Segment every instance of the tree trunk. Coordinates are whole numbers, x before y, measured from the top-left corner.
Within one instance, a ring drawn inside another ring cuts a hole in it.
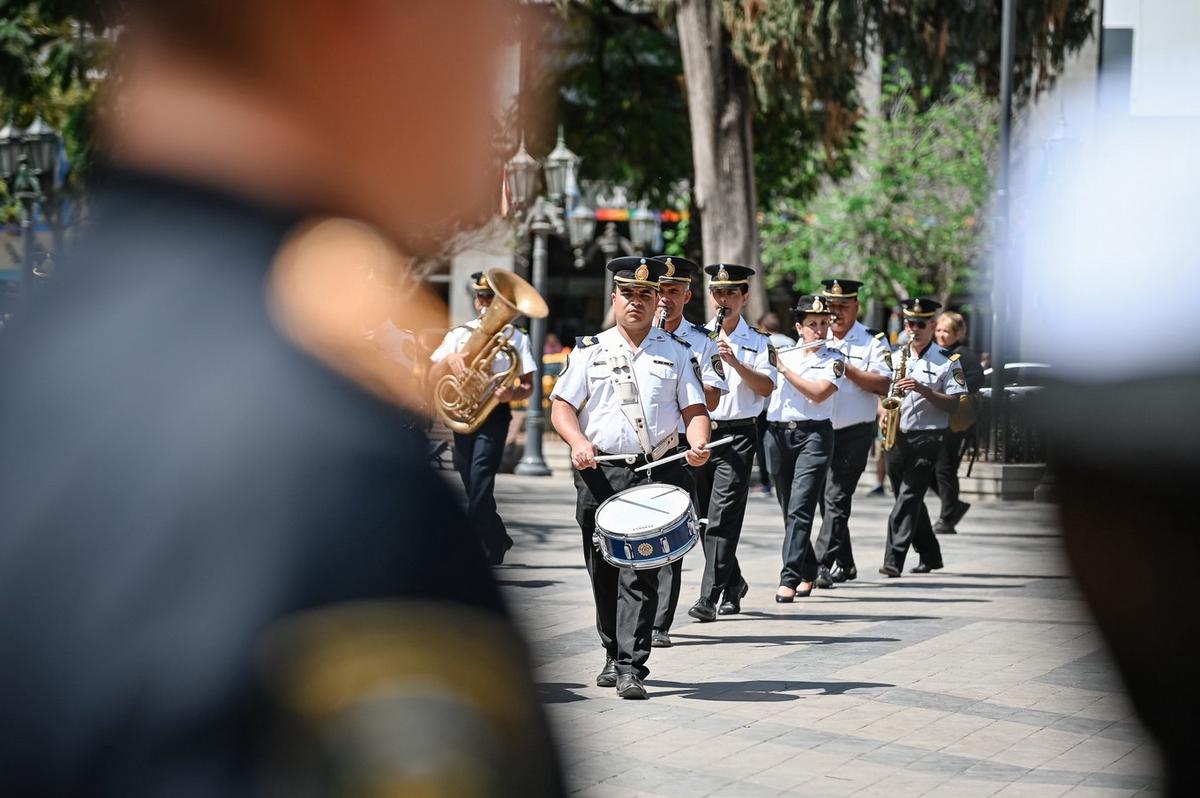
[[[723,262],[750,266],[759,273],[752,282],[746,315],[754,322],[767,308],[767,296],[760,260],[753,155],[752,124],[754,109],[749,73],[732,56],[729,35],[722,21],[719,0],[680,0],[676,17],[686,81],[695,178],[693,199],[700,214],[704,262],[708,264]]]

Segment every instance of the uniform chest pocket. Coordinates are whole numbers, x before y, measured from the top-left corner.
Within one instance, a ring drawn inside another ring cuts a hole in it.
[[[679,373],[678,366],[660,363],[652,363],[647,369],[645,385],[640,386],[643,392],[652,399],[655,403],[669,399],[675,393]]]
[[[612,371],[608,364],[604,363],[592,363],[587,370],[587,376],[590,381],[606,381],[610,379],[612,375]]]

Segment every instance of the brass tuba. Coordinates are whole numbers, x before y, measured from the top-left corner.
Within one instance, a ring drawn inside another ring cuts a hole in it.
[[[437,381],[434,391],[435,408],[445,425],[454,432],[467,435],[478,429],[499,402],[493,394],[499,387],[518,385],[520,377],[520,358],[511,343],[515,330],[510,323],[518,314],[533,318],[545,318],[549,311],[546,302],[530,284],[512,272],[494,267],[485,275],[494,292],[494,299],[481,318],[479,327],[473,331],[461,350],[466,359],[463,375],[446,374]],[[507,367],[499,373],[493,373],[493,362],[498,355],[507,359]]]
[[[912,342],[905,344],[901,350],[901,357],[899,366],[895,369],[888,394],[881,402],[884,412],[884,432],[883,451],[889,451],[894,447],[899,426],[902,396],[896,387],[897,383],[906,376],[907,361]]]

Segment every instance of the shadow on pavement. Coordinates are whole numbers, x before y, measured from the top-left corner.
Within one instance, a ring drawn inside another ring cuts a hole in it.
[[[576,683],[567,683],[549,682],[536,684],[536,691],[539,701],[544,704],[567,703],[587,699],[571,691],[577,688],[583,688],[587,685]]]
[[[503,587],[540,588],[561,584],[561,580],[512,580],[496,579],[497,584]]]
[[[850,643],[900,642],[899,639],[886,637],[785,635],[695,635],[673,633],[674,646],[702,645],[711,643],[730,642],[746,644],[758,643],[780,645],[798,645],[802,644],[823,645]]]
[[[853,682],[805,682],[752,680],[743,682],[713,682],[692,684],[655,680],[648,680],[644,683],[651,689],[650,697],[675,695],[685,698],[713,701],[775,702],[796,700],[803,697],[795,693],[814,692],[818,695],[841,695],[854,690],[884,689],[895,686],[887,683]],[[656,688],[669,688],[664,691]]]
[[[780,613],[771,613],[759,611],[744,611],[737,616],[722,616],[720,622],[724,622],[742,619],[762,618],[774,620],[791,620],[811,622],[842,622],[846,623],[896,621],[942,620],[940,616],[892,615],[846,614],[818,614],[804,615],[784,612]]]

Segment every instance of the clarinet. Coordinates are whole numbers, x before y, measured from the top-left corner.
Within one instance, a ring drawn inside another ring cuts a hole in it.
[[[655,321],[654,326],[659,329],[664,329],[667,316],[667,308],[661,308]]]
[[[724,306],[719,306],[716,318],[716,330],[719,334],[723,328],[723,324],[728,313],[728,309]]]

